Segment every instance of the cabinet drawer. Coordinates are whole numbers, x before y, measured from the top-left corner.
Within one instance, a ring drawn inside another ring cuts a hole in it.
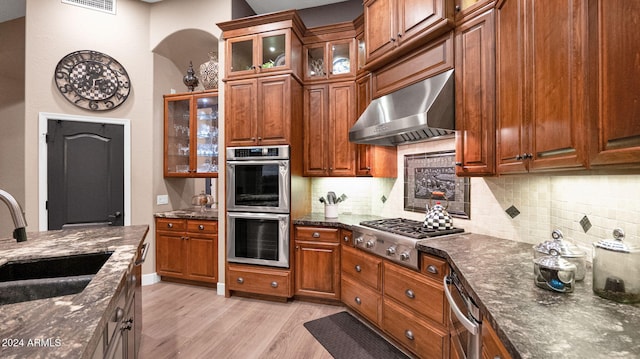
[[[228,279],[229,281],[226,285],[232,290],[269,295],[283,297],[291,297],[292,293],[290,279],[290,273],[285,271],[272,270],[268,269],[255,269],[229,266],[228,271]]]
[[[383,310],[382,329],[411,351],[422,358],[448,358],[448,336],[446,332],[435,327],[420,319],[413,313],[390,300],[385,298],[383,301]]]
[[[353,239],[353,235],[352,231],[344,230],[342,230],[341,233],[342,240],[342,244],[345,245],[353,247],[354,245]]]
[[[187,231],[193,233],[217,234],[218,230],[218,221],[202,220],[188,220],[187,225]]]
[[[423,253],[422,252],[420,263],[421,273],[425,274],[426,276],[435,280],[439,283],[442,283],[444,277],[448,272],[448,267],[446,262],[444,259]]]
[[[340,239],[340,230],[335,228],[316,227],[312,227],[296,226],[295,233],[295,239],[302,241],[327,242],[339,243]]]
[[[341,265],[342,274],[347,274],[360,283],[368,285],[374,289],[380,291],[381,287],[382,260],[379,258],[361,251],[355,248],[344,246],[342,246],[342,261]]]
[[[448,308],[444,296],[444,292],[442,285],[427,278],[420,274],[393,264],[384,262],[384,295],[391,298],[425,316],[443,325],[446,325],[445,314]]]
[[[342,302],[362,315],[371,322],[379,326],[382,312],[382,298],[381,294],[366,286],[358,283],[346,277],[342,277],[341,286],[341,296]]]
[[[167,218],[156,218],[156,230],[167,231],[180,231],[184,232],[187,227],[185,219]]]

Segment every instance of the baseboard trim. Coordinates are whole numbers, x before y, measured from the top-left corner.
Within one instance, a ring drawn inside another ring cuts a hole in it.
[[[144,274],[142,277],[142,286],[151,285],[160,282],[161,279],[159,275],[156,274],[158,273],[153,273],[149,274]]]

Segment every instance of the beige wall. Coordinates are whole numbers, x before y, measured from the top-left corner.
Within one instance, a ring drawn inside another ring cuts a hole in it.
[[[23,151],[25,135],[24,128],[24,114],[25,110],[24,97],[25,83],[24,79],[25,69],[25,17],[0,23],[0,124],[3,128],[0,132],[0,188],[10,193],[20,204],[24,203],[25,196],[24,185],[24,155]],[[0,203],[0,238],[12,237],[13,223],[9,212],[4,203]]]

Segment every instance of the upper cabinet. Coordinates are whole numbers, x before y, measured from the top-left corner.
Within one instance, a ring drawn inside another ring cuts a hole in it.
[[[351,77],[355,76],[355,38],[332,41],[307,45],[304,46],[304,81],[326,80],[338,78]]]
[[[171,95],[164,95],[164,177],[218,177],[218,155],[219,151],[218,142],[218,94],[217,90],[194,93]]]
[[[301,68],[301,51],[302,47],[301,36],[304,26],[296,12],[292,10],[269,14],[249,17],[216,24],[224,31],[222,37],[226,40],[225,61],[225,79],[232,79],[270,75],[274,74],[291,73],[299,77]]]
[[[453,18],[454,4],[453,0],[366,0],[364,4],[364,40],[366,44],[366,58],[367,66],[376,67],[382,66],[390,60],[408,52],[436,37],[445,33],[453,28]]]
[[[640,45],[640,33],[638,29],[638,19],[640,19],[640,1],[621,1],[599,0],[589,7],[589,30],[590,34],[589,57],[590,61],[594,61],[594,65],[590,67],[590,77],[589,92],[591,108],[590,119],[592,126],[590,161],[592,168],[611,165],[640,164],[640,90]]]
[[[587,112],[588,108],[587,97],[587,2],[582,0],[502,0],[497,9],[497,80],[496,85],[497,173],[513,173],[567,169],[587,169]]]

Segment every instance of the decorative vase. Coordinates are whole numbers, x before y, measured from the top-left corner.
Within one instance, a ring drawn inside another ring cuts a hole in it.
[[[192,62],[190,60],[190,64],[186,74],[183,79],[183,83],[188,87],[189,91],[193,91],[196,86],[197,86],[199,82],[197,76],[196,78],[195,73],[192,66]]]
[[[209,52],[209,61],[206,62],[200,65],[200,77],[203,86],[205,90],[218,88],[218,59],[216,54],[212,52]]]

